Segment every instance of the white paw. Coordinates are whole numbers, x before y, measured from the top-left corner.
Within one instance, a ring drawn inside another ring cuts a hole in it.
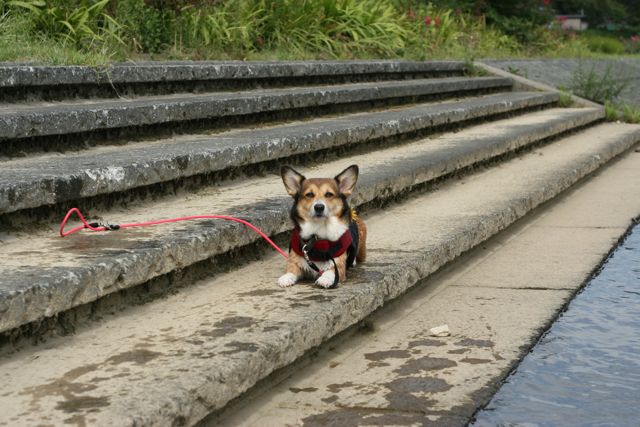
[[[326,288],[328,288],[332,286],[334,282],[335,278],[335,275],[333,271],[327,271],[322,274],[316,281],[316,285]]]
[[[284,288],[285,287],[289,287],[295,284],[297,280],[297,278],[295,274],[291,273],[286,273],[279,278],[278,281],[279,286]]]

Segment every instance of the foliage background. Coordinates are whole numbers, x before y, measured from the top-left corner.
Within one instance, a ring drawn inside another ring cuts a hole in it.
[[[79,63],[100,64],[115,60],[144,59],[312,59],[401,58],[413,59],[536,56],[580,56],[592,53],[611,54],[640,51],[640,38],[636,44],[633,37],[637,36],[638,14],[627,14],[630,7],[640,7],[640,0],[527,0],[508,2],[484,0],[441,1],[405,0],[0,0],[0,60],[9,61],[33,60],[51,63]],[[619,33],[594,32],[581,36],[561,30],[554,18],[556,12],[574,11],[579,6],[594,19],[593,26],[618,25]]]

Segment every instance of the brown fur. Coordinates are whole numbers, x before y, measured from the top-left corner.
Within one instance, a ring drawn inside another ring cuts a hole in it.
[[[320,228],[330,230],[329,218],[336,218],[347,227],[351,219],[351,213],[345,198],[350,196],[355,186],[358,175],[358,169],[357,165],[352,165],[339,174],[334,178],[312,178],[308,179],[289,167],[282,167],[282,178],[288,193],[297,201],[292,210],[292,218],[296,225],[310,224],[319,221],[325,221],[324,226],[317,226]],[[286,273],[293,275],[296,279],[291,283],[283,284],[284,276],[279,279],[280,286],[290,286],[305,275],[306,261],[294,252],[290,250],[287,264]],[[366,261],[366,246],[367,230],[364,222],[360,217],[355,219],[358,230],[359,242],[355,259],[359,263]],[[340,256],[334,259],[340,280],[345,281],[347,266],[346,267],[347,256],[346,252]],[[327,218],[319,219],[313,215],[313,208],[316,203],[323,203],[327,212]],[[328,239],[328,236],[317,235],[321,239]],[[325,271],[334,271],[332,267]],[[319,278],[315,283],[319,283]]]

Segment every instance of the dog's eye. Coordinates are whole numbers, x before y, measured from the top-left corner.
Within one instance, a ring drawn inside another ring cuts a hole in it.
[[[325,197],[330,198],[334,196],[334,193],[333,193],[329,191],[325,193]]]
[[[309,192],[305,194],[305,197],[309,198],[313,198],[314,197],[314,193],[313,192]]]

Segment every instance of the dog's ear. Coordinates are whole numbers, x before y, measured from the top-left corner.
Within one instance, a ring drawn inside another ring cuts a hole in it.
[[[281,169],[281,176],[285,187],[289,195],[293,197],[300,191],[302,182],[305,180],[305,177],[292,168],[288,166],[283,166]]]
[[[359,169],[357,165],[351,165],[335,177],[336,182],[337,181],[340,192],[346,196],[350,196],[354,190],[357,180],[359,172]]]

